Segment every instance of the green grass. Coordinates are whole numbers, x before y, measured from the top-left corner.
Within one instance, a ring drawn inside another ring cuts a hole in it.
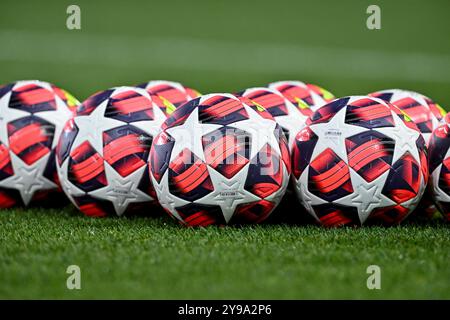
[[[152,218],[94,219],[83,217],[72,209],[58,210],[7,210],[0,215],[0,298],[104,298],[195,299],[251,299],[392,298],[433,299],[450,299],[450,228],[437,222],[431,225],[408,225],[394,228],[324,229],[316,226],[266,225],[249,227],[197,228],[183,228],[167,217]],[[380,265],[382,272],[382,290],[368,290],[366,286],[366,267],[373,264]],[[73,264],[79,265],[82,273],[82,289],[71,291],[66,288],[66,267]]]
[[[382,30],[370,31],[365,27],[367,6],[374,2],[369,0],[319,1],[269,0],[254,2],[224,0],[210,1],[75,1],[82,9],[82,31],[68,31],[65,26],[66,7],[74,1],[30,1],[2,0],[0,10],[0,83],[36,78],[53,82],[69,90],[82,100],[94,92],[113,86],[138,83],[152,79],[178,80],[203,92],[233,91],[282,79],[299,79],[319,84],[339,96],[365,93],[386,88],[399,87],[423,92],[448,109],[450,105],[450,43],[448,39],[450,3],[446,0],[424,1],[376,1],[382,9]],[[407,225],[392,229],[372,228],[328,230],[310,226],[268,225],[238,228],[183,229],[166,217],[151,219],[146,218],[94,220],[82,217],[72,209],[56,210],[19,209],[0,213],[0,298],[450,298],[450,227],[438,223],[430,225]],[[66,266],[77,263],[82,269],[82,291],[66,290]],[[366,267],[377,263],[382,269],[382,291],[369,291],[366,287]]]

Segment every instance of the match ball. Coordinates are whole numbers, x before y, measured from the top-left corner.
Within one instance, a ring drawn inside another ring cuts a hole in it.
[[[165,114],[153,101],[150,95],[144,89],[133,87],[118,87],[100,92],[88,98],[77,110],[76,116],[66,124],[57,148],[57,165],[59,178],[63,189],[75,206],[88,216],[120,216],[133,213],[150,215],[152,209],[150,205],[155,204],[155,195],[149,178],[148,165],[148,157],[153,139],[160,131],[160,127],[166,118]]]
[[[268,88],[276,90],[282,94],[283,96],[300,109],[304,109],[308,107],[312,109],[312,111],[316,111],[318,108],[335,99],[335,97],[333,94],[321,87],[313,84],[306,83],[299,81],[279,81],[268,84]]]
[[[428,169],[425,142],[420,132],[414,123],[407,119],[399,109],[380,99],[362,96],[352,96],[338,99],[318,109],[307,122],[307,127],[300,131],[296,137],[292,153],[292,167],[296,193],[301,202],[310,214],[320,223],[325,226],[376,224],[391,225],[401,223],[417,205],[426,187],[428,175]]]
[[[151,149],[150,159],[151,177],[159,202],[168,213],[186,226],[198,226],[255,223],[264,221],[279,203],[285,192],[288,184],[290,172],[290,162],[286,138],[272,116],[263,108],[242,97],[239,98],[231,94],[210,94],[195,99],[179,107],[164,123],[163,130],[155,139]]]
[[[434,201],[446,220],[450,223],[450,118],[449,114],[445,118],[445,123],[434,130],[430,139],[429,149],[430,181],[430,189]]]
[[[272,89],[261,87],[256,87],[247,89],[239,93],[238,95],[248,98],[255,104],[259,105],[267,110],[271,114],[282,129],[287,139],[290,150],[292,149],[295,137],[298,132],[305,127],[307,118],[314,112],[305,104],[294,104],[283,96],[280,92]]]
[[[66,91],[52,84],[42,81],[32,80],[15,82],[0,87],[0,208],[8,208],[17,205],[28,205],[33,202],[40,202],[49,198],[51,193],[60,192],[55,165],[55,149],[65,122],[72,117],[74,108],[80,103],[73,96]]]
[[[424,137],[426,144],[428,144],[432,133],[439,125],[444,123],[443,119],[446,113],[445,110],[429,98],[421,94],[416,92],[398,89],[390,89],[376,92],[369,94],[370,96],[382,99],[394,105],[407,114],[410,119],[415,123]]]
[[[138,85],[138,87],[145,89],[152,97],[153,100],[157,105],[167,116],[174,112],[175,109],[181,105],[191,100],[200,96],[201,94],[194,89],[187,87],[182,84],[178,82],[169,81],[165,80],[154,80]]]

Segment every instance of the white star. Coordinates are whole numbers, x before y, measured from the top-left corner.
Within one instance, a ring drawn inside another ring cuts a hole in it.
[[[55,95],[56,110],[47,111],[43,111],[35,113],[35,115],[41,118],[54,125],[55,130],[52,144],[52,148],[55,148],[58,143],[59,138],[62,131],[64,127],[66,122],[72,117],[72,113],[62,99]]]
[[[320,95],[311,90],[310,89],[310,94],[313,100],[313,104],[309,107],[315,112],[318,109],[324,105],[328,103],[328,102],[323,99]]]
[[[241,204],[246,204],[261,200],[261,199],[244,188],[249,167],[249,163],[230,179],[228,179],[209,166],[208,167],[209,175],[214,186],[214,190],[205,196],[193,202],[206,205],[217,205],[221,207],[221,211],[227,224],[235,212],[236,207]]]
[[[306,126],[306,121],[308,117],[302,114],[300,110],[299,110],[291,103],[285,98],[285,103],[288,113],[287,115],[275,117],[276,121],[281,127],[289,132],[289,137],[288,142],[289,148],[292,152],[292,149],[297,133],[301,130]]]
[[[176,209],[176,208],[184,206],[191,203],[191,202],[182,199],[175,196],[171,193],[169,189],[168,176],[168,171],[167,169],[162,178],[159,184],[156,179],[151,175],[153,186],[156,192],[158,199],[160,205],[167,210],[176,218],[183,223],[184,221],[179,214]]]
[[[244,120],[233,123],[227,126],[232,127],[242,130],[251,134],[251,146],[250,159],[253,159],[262,148],[267,144],[273,149],[276,153],[281,154],[279,143],[275,135],[274,131],[276,127],[277,123],[273,120],[264,118],[255,111],[250,107],[243,103],[243,105],[249,117],[249,119]]]
[[[120,216],[124,213],[130,203],[148,202],[154,199],[137,188],[138,187],[146,167],[144,166],[125,177],[123,177],[110,165],[106,161],[104,162],[107,181],[107,185],[100,189],[90,192],[89,194],[94,197],[111,201],[115,209],[117,215]]]
[[[79,131],[74,141],[72,146],[72,150],[74,150],[85,141],[89,141],[91,146],[103,157],[103,132],[107,131],[114,128],[121,126],[126,125],[126,123],[115,119],[109,118],[104,116],[106,108],[108,104],[108,98],[98,106],[90,115],[84,116],[78,116],[74,117],[74,121]]]
[[[12,152],[10,152],[12,168],[13,166],[14,175],[1,181],[0,182],[0,186],[7,188],[15,189],[19,191],[24,204],[28,205],[32,199],[36,191],[56,189],[57,185],[45,177],[43,175],[51,153],[49,153],[31,165],[28,165]]]
[[[165,115],[162,111],[156,104],[152,103],[153,105],[153,111],[154,119],[152,120],[148,120],[138,121],[130,123],[131,124],[136,127],[143,131],[149,135],[153,138],[158,134],[161,132],[161,126],[164,122],[166,120],[166,116]]]
[[[281,160],[282,173],[283,175],[282,183],[279,190],[268,196],[264,199],[272,202],[276,205],[278,205],[281,201],[283,197],[284,196],[289,183],[289,175],[285,165]]]
[[[0,142],[9,147],[9,138],[7,125],[11,122],[20,118],[31,116],[31,114],[27,112],[13,108],[9,108],[9,103],[12,92],[10,91],[0,98]]]
[[[329,122],[310,125],[310,129],[318,136],[318,141],[312,155],[311,159],[312,161],[320,154],[328,148],[332,149],[334,153],[339,156],[339,158],[348,163],[347,149],[345,142],[346,138],[368,131],[368,129],[360,126],[347,124],[345,123],[346,107],[336,113]]]
[[[78,197],[83,196],[87,193],[77,187],[69,181],[68,176],[68,169],[69,159],[67,159],[62,163],[60,167],[57,162],[57,165],[58,175],[61,186],[66,195],[73,204],[78,208],[78,206],[76,202],[73,197]]]
[[[363,224],[374,209],[396,205],[396,203],[383,194],[381,193],[386,180],[389,174],[389,170],[387,171],[371,182],[368,182],[364,179],[356,172],[350,168],[350,175],[354,192],[344,197],[334,201],[335,203],[351,207],[357,207],[360,223]]]
[[[205,161],[204,151],[203,150],[202,137],[222,127],[223,125],[207,124],[200,123],[198,117],[198,109],[196,107],[182,125],[166,129],[166,132],[175,140],[170,159],[172,161],[186,148],[190,149],[200,160]]]
[[[394,127],[375,128],[373,129],[394,140],[395,146],[393,156],[392,163],[394,163],[399,159],[408,151],[416,161],[420,164],[421,162],[418,149],[416,145],[417,140],[421,134],[417,131],[406,126],[404,122],[395,112],[391,111],[392,116],[394,120]]]
[[[314,210],[313,206],[328,203],[328,202],[315,195],[308,190],[308,179],[309,165],[302,173],[298,181],[294,181],[294,185],[297,196],[300,201],[307,211],[319,222],[321,221],[317,216]]]
[[[432,191],[435,197],[435,200],[441,202],[450,202],[450,196],[439,187],[439,180],[442,167],[441,163],[433,172],[431,175],[431,183]]]

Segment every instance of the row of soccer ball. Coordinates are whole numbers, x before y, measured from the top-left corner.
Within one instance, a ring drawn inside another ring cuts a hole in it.
[[[422,94],[401,90],[385,90],[365,96],[353,96],[336,99],[331,93],[320,87],[298,81],[282,81],[232,94],[224,93],[203,95],[176,82],[153,81],[134,87],[117,87],[94,94],[81,104],[65,90],[43,81],[19,81],[0,87],[0,208],[52,201],[52,196],[63,191],[76,207],[88,216],[123,215],[138,211],[151,215],[158,203],[172,216],[185,225],[198,226],[250,223],[259,223],[266,219],[281,201],[287,189],[292,188],[305,209],[320,223],[327,226],[374,224],[397,225],[417,207],[427,186],[438,207],[448,219],[450,210],[450,125],[443,109]]]

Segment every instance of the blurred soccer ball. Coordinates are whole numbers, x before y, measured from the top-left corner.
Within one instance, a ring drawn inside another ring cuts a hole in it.
[[[300,81],[279,81],[268,84],[268,88],[279,91],[283,96],[300,109],[304,109],[308,107],[315,111],[320,107],[329,102],[335,99],[334,95],[328,91],[316,85],[310,84],[305,83]]]
[[[314,112],[306,104],[294,105],[279,92],[272,89],[262,87],[248,88],[238,94],[249,99],[254,103],[259,105],[266,109],[271,114],[282,129],[288,141],[289,148],[291,149],[296,135],[299,131],[305,127],[307,118]]]
[[[161,80],[154,80],[138,85],[138,87],[145,89],[152,97],[153,100],[161,110],[163,110],[167,116],[171,114],[176,108],[185,103],[191,100],[200,96],[199,92],[193,89],[186,87],[180,83],[171,81]]]
[[[77,110],[76,116],[68,122],[61,136],[57,149],[57,161],[58,173],[63,189],[72,202],[84,213],[89,216],[122,215],[134,212],[149,212],[147,205],[153,203],[155,196],[150,181],[148,171],[148,157],[153,137],[160,133],[160,127],[166,118],[165,114],[152,100],[150,96],[144,89],[132,87],[119,87],[103,91],[88,98]]]
[[[163,126],[164,131],[156,137],[151,150],[150,163],[152,180],[160,203],[170,215],[176,218],[185,225],[194,226],[221,225],[231,223],[258,223],[266,219],[280,201],[288,185],[290,164],[287,143],[282,131],[270,115],[264,109],[244,98],[238,98],[230,94],[209,94],[193,100],[178,108],[167,120]]]
[[[428,172],[425,143],[423,138],[416,126],[405,118],[399,109],[379,99],[361,96],[352,96],[338,99],[318,109],[307,122],[308,126],[297,135],[292,154],[292,167],[297,195],[307,210],[318,221],[326,226],[376,224],[390,225],[399,223],[416,207],[426,187]]]
[[[415,123],[423,135],[427,145],[433,131],[438,125],[443,124],[443,119],[446,113],[444,109],[427,97],[419,93],[411,91],[396,89],[391,89],[387,90],[384,90],[372,93],[369,96],[380,98],[394,105],[406,113],[411,120]]]
[[[0,87],[0,208],[7,208],[16,205],[28,205],[33,201],[48,199],[50,193],[58,191],[58,182],[56,174],[54,155],[56,145],[65,122],[71,118],[75,107],[80,103],[66,91],[46,82],[33,80],[31,81],[20,81]]]
[[[430,190],[433,196],[435,202],[447,221],[450,221],[450,117],[448,114],[445,118],[445,124],[442,125],[435,129],[430,139],[429,149],[430,177]]]

